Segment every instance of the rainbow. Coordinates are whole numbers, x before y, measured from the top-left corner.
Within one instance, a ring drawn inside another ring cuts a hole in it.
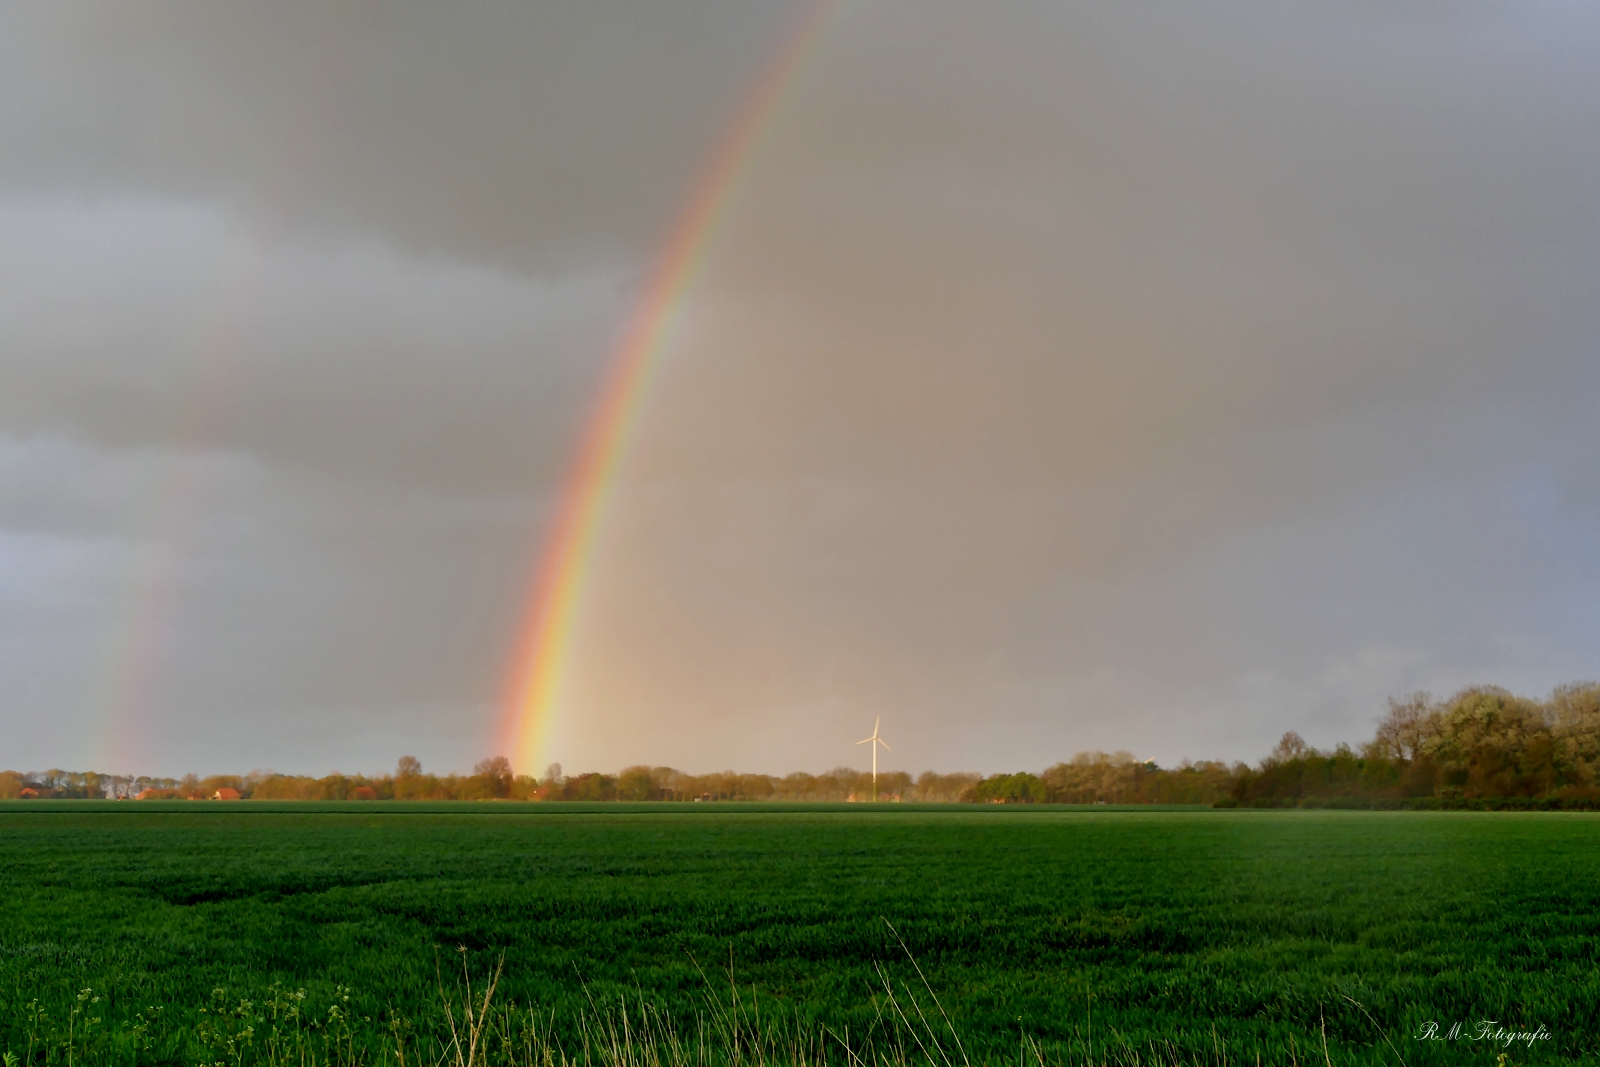
[[[100,721],[93,733],[92,765],[113,770],[146,768],[158,754],[151,745],[160,728],[159,704],[175,635],[184,557],[196,535],[208,486],[197,455],[216,447],[240,373],[238,357],[248,316],[255,306],[262,266],[261,249],[246,238],[212,269],[213,303],[202,320],[193,376],[180,395],[166,439],[178,458],[147,500],[135,528],[150,547],[129,553],[123,565],[114,611],[101,644],[100,663],[92,674],[90,703],[99,709]],[[329,99],[335,98],[355,68],[349,58],[377,13],[372,7],[331,6],[324,30],[302,54],[289,84],[295,86],[265,144],[258,193],[265,216],[280,215],[289,193],[303,177],[320,141],[331,136]]]
[[[561,696],[568,655],[607,500],[653,372],[682,307],[782,105],[839,0],[818,0],[806,9],[744,99],[673,227],[652,271],[644,295],[620,335],[593,414],[586,427],[557,518],[543,550],[504,717],[501,744],[522,773],[538,773]]]

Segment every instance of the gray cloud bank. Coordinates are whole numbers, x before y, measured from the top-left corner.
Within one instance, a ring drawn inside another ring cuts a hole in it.
[[[877,714],[905,767],[1032,767],[1085,747],[1127,747],[1156,758],[1256,755],[1290,727],[1317,743],[1360,737],[1388,692],[1490,679],[1534,690],[1594,672],[1596,329],[1597,18],[1579,5],[1417,4],[1376,7],[846,4],[833,16],[730,215],[651,389],[599,548],[553,755],[574,767],[650,762],[777,771],[842,762]],[[0,18],[0,764],[97,764],[108,770],[381,768],[406,749],[443,770],[486,754],[540,539],[608,346],[655,248],[734,105],[796,14],[782,5],[583,5],[439,12],[389,6],[4,5]]]

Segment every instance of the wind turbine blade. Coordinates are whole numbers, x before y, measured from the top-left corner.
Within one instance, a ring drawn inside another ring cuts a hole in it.
[[[876,740],[876,738],[869,737],[855,743],[856,745],[868,743]]]
[[[883,747],[886,750],[892,751],[891,747],[886,742],[881,739],[877,739],[877,743]]]
[[[881,716],[876,718],[875,719],[874,732],[873,736],[877,737],[881,723]]]

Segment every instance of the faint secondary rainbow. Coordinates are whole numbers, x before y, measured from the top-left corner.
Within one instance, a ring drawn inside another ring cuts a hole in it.
[[[160,707],[168,661],[179,630],[182,579],[204,509],[207,484],[204,453],[216,450],[240,371],[239,354],[246,337],[246,319],[256,305],[263,259],[258,240],[235,234],[234,246],[212,272],[210,305],[199,329],[193,374],[180,396],[166,439],[173,454],[167,474],[142,503],[144,510],[134,524],[143,547],[127,553],[119,577],[118,590],[96,668],[90,672],[89,704],[100,711],[91,754],[92,765],[113,772],[153,773],[150,761],[165,758],[154,746],[160,735]],[[264,146],[258,199],[267,217],[277,216],[307,166],[337,109],[328,106],[352,73],[351,55],[378,11],[375,4],[334,6],[287,83],[295,87]]]
[[[607,498],[659,355],[712,244],[774,120],[838,0],[820,0],[809,5],[745,97],[678,218],[653,269],[644,295],[619,338],[538,569],[534,599],[523,633],[501,736],[515,766],[524,773],[538,773],[560,697],[574,630]]]

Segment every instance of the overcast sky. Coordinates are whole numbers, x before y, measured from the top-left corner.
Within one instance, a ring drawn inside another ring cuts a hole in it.
[[[1388,695],[1489,681],[1532,694],[1599,673],[1600,632],[1600,11],[1581,3],[845,3],[827,21],[728,216],[650,388],[602,530],[551,754],[572,771],[648,763],[778,773],[866,761],[854,743],[881,714],[889,767],[1034,771],[1083,749],[1127,749],[1148,758],[1259,758],[1287,728],[1320,746],[1366,738]],[[495,5],[60,3],[0,3],[0,766],[154,773],[382,771],[410,752],[429,770],[464,770],[491,751],[542,544],[613,343],[699,172],[801,9],[749,0]]]

